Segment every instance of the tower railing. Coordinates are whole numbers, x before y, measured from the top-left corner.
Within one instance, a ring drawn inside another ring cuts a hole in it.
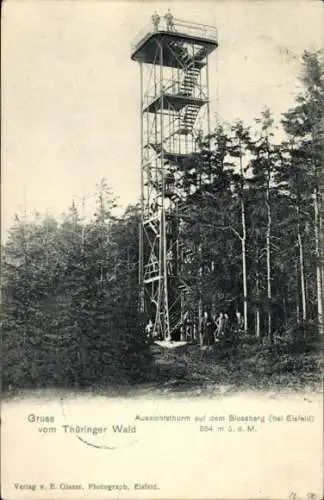
[[[171,30],[165,19],[161,16],[158,26],[154,28],[153,22],[147,25],[142,29],[140,31],[133,40],[131,44],[131,53],[133,54],[145,40],[149,38],[154,34],[158,32],[165,32],[170,31],[182,35],[192,36],[203,39],[210,40],[217,43],[218,41],[218,35],[217,30],[214,26],[193,22],[189,22],[174,18],[172,28]]]
[[[214,41],[214,42],[218,42],[218,35],[216,27],[214,26],[193,22],[189,22],[178,19],[174,19],[175,29],[180,33],[187,34]]]

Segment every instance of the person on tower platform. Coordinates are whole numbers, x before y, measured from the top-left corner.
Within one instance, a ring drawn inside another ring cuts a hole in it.
[[[166,22],[166,26],[168,31],[174,31],[174,18],[169,8],[168,10],[164,17]]]
[[[159,28],[160,18],[159,13],[158,15],[157,11],[154,11],[154,12],[151,19],[152,19],[153,24],[155,32],[156,30],[157,32]]]

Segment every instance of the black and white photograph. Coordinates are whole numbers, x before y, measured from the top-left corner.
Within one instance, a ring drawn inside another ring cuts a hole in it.
[[[314,0],[114,1],[102,0],[6,0],[2,6],[2,91],[1,304],[1,495],[4,500],[37,499],[262,499],[319,500],[323,499],[323,440],[324,236],[324,101],[323,2]]]

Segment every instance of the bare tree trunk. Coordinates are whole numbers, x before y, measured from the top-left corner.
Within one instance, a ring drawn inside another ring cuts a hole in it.
[[[321,263],[320,240],[320,227],[319,209],[318,190],[319,189],[315,188],[314,196],[314,200],[315,232],[315,245],[316,267],[316,274],[317,296],[317,308],[318,330],[320,335],[323,335],[324,331],[323,316],[323,305],[321,271]]]
[[[241,239],[242,257],[242,263],[243,285],[243,308],[244,330],[245,335],[248,331],[248,303],[247,280],[246,255],[246,219],[245,212],[244,189],[244,172],[243,167],[242,154],[240,150],[240,162],[241,184],[241,215],[242,235]]]
[[[248,314],[247,291],[247,280],[246,257],[246,231],[245,208],[243,199],[241,203],[242,223],[242,237],[241,241],[242,245],[242,260],[243,282],[243,305],[244,327],[244,333],[247,333],[248,329]]]
[[[270,247],[271,233],[271,221],[272,223],[271,216],[270,198],[269,187],[269,181],[268,183],[266,194],[267,219],[266,240],[266,249],[267,271],[267,287],[268,309],[268,336],[270,341],[272,341],[272,323],[271,302],[272,298],[271,279],[271,251]]]
[[[202,299],[203,293],[202,287],[203,289],[203,272],[202,251],[202,243],[200,242],[198,247],[199,261],[199,288],[198,309],[198,330],[199,342],[202,347],[203,343],[202,326],[203,310],[203,301]],[[201,234],[200,232],[200,236],[201,238]]]
[[[296,261],[295,271],[296,269],[296,321],[298,326],[300,323],[300,307],[299,288],[299,278],[298,265]]]
[[[322,216],[320,213],[319,220],[319,231],[320,235],[319,240],[320,259],[321,275],[321,283],[322,287],[321,288],[322,299],[323,301],[324,293],[324,260],[323,256],[324,248],[324,236],[323,232],[324,230],[322,222]]]
[[[300,280],[301,287],[302,309],[302,318],[303,322],[305,322],[307,318],[306,294],[305,280],[304,267],[304,263],[303,246],[300,228],[300,221],[299,206],[296,207],[297,213],[297,234],[299,253]]]
[[[256,256],[257,267],[256,278],[256,297],[257,301],[255,317],[255,333],[257,338],[261,337],[260,336],[260,308],[259,304],[260,292],[260,285],[259,264],[259,248],[257,245]]]
[[[272,291],[271,260],[271,240],[272,218],[270,198],[271,171],[272,166],[271,164],[270,149],[268,131],[269,130],[267,127],[266,132],[267,158],[266,185],[266,198],[265,202],[267,210],[267,217],[266,240],[266,249],[267,271],[267,288],[268,310],[268,319],[267,323],[268,331],[268,337],[271,343],[273,343],[272,320]]]
[[[283,300],[283,307],[284,321],[285,329],[287,329],[287,323],[288,325],[287,318],[288,318],[287,311],[287,307],[286,298],[284,295]]]
[[[321,291],[322,295],[322,299],[323,301],[324,291],[324,260],[323,256],[324,248],[324,239],[323,216],[323,196],[324,192],[323,187],[324,181],[322,177],[321,179],[321,183],[319,191],[319,219],[318,223],[319,229],[319,250],[320,256],[321,278],[321,284],[322,286]]]

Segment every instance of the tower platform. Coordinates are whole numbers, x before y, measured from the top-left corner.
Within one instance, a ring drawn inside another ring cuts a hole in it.
[[[156,112],[162,109],[172,109],[178,111],[189,105],[197,106],[200,107],[206,104],[209,101],[206,99],[201,99],[193,97],[187,97],[176,95],[165,94],[162,96],[158,96],[143,109],[144,112]]]
[[[164,66],[176,68],[180,68],[191,61],[197,66],[206,57],[218,46],[218,40],[217,31],[215,27],[193,22],[187,22],[177,19],[173,20],[174,26],[172,30],[168,30],[164,19],[161,19],[157,29],[154,28],[153,24],[148,25],[136,36],[131,45],[131,59],[138,62],[148,64],[156,64],[156,45],[162,34],[167,46],[163,52],[163,60],[157,61]],[[184,43],[197,45],[197,51],[193,54],[185,53]]]

